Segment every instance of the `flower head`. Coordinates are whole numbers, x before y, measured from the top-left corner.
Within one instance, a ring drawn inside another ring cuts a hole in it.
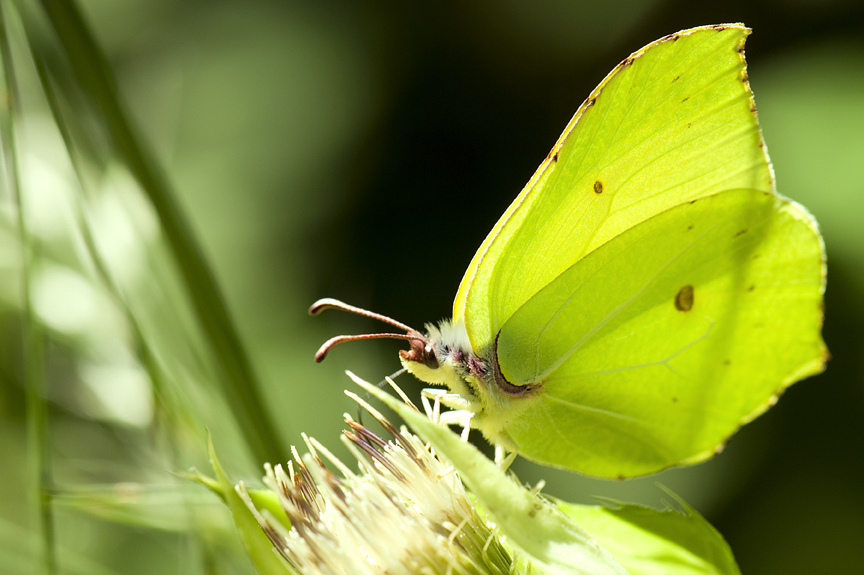
[[[278,552],[293,569],[303,574],[435,574],[442,573],[501,574],[518,573],[513,558],[484,516],[472,503],[456,471],[436,455],[430,446],[405,428],[397,429],[381,414],[357,396],[348,393],[382,425],[392,438],[387,441],[348,415],[343,440],[359,462],[359,473],[355,473],[318,442],[304,436],[309,452],[301,458],[295,449],[287,467],[266,465],[265,485],[275,493],[290,523],[290,530],[266,510],[258,511],[241,482],[238,491]],[[340,474],[334,474],[324,465],[327,460]]]
[[[619,575],[647,573],[741,575],[728,545],[714,528],[682,501],[667,491],[677,504],[662,510],[615,502],[608,506],[580,505],[541,497],[537,490],[524,487],[465,440],[444,427],[437,407],[424,401],[426,416],[420,413],[391,381],[403,402],[349,373],[357,384],[396,412],[412,429],[397,428],[355,394],[346,392],[377,420],[392,438],[387,441],[346,414],[347,428],[342,439],[359,463],[356,473],[314,439],[303,436],[309,452],[302,457],[292,448],[294,460],[285,467],[265,465],[267,490],[247,490],[243,483],[233,486],[218,461],[212,441],[209,446],[215,479],[193,471],[189,477],[207,486],[227,504],[242,542],[261,575],[380,575],[494,574]]]

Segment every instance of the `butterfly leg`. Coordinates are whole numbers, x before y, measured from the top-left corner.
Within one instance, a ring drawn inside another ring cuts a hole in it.
[[[495,447],[495,458],[494,460],[499,469],[506,471],[510,466],[517,456],[517,452],[507,452],[504,446],[497,444]]]

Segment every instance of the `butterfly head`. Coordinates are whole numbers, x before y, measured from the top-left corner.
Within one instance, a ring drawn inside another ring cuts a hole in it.
[[[339,309],[381,321],[398,328],[406,333],[379,333],[337,336],[324,343],[314,357],[319,363],[334,346],[351,341],[385,338],[407,340],[410,349],[400,351],[400,360],[404,368],[420,380],[430,384],[446,386],[450,392],[438,397],[442,404],[455,410],[472,413],[471,426],[478,428],[492,443],[513,451],[517,449],[508,436],[506,428],[537,396],[540,386],[530,384],[514,385],[506,380],[501,372],[497,357],[497,342],[477,352],[473,349],[463,322],[444,320],[437,325],[427,324],[425,334],[388,317],[327,298],[314,303],[308,313],[316,315],[325,309]]]
[[[417,340],[411,342],[411,349],[400,352],[400,359],[405,369],[413,374],[419,379],[427,383],[445,385],[453,392],[462,395],[476,395],[463,381],[469,370],[469,364],[474,363],[476,368],[482,369],[479,361],[473,352],[463,325],[444,320],[437,325],[426,324],[426,334],[422,342]]]
[[[315,302],[308,311],[313,316],[326,309],[338,309],[378,320],[403,330],[405,333],[379,333],[337,336],[324,343],[315,355],[315,361],[321,362],[333,347],[351,341],[388,338],[407,340],[410,349],[400,351],[400,359],[405,369],[426,383],[445,385],[455,393],[466,395],[477,394],[463,380],[472,373],[482,375],[488,370],[483,361],[474,354],[464,326],[461,322],[455,323],[446,320],[437,325],[426,324],[426,334],[388,317],[349,305],[334,299],[326,298]]]

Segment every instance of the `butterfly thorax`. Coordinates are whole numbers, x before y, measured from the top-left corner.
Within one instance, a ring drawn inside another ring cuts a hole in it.
[[[477,352],[473,349],[464,326],[461,322],[443,320],[437,325],[426,324],[427,334],[423,340],[411,340],[411,350],[399,352],[404,367],[419,379],[430,384],[447,386],[452,393],[440,397],[441,403],[450,408],[473,412],[472,427],[478,428],[495,443],[508,443],[504,429],[511,418],[538,389],[533,385],[514,385],[501,374],[496,351],[496,341]]]

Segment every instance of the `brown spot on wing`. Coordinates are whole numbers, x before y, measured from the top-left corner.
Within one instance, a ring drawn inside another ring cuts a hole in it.
[[[596,194],[602,194],[604,190],[603,184],[600,180],[596,180],[593,185],[593,189]]]
[[[674,303],[677,310],[686,312],[691,310],[694,304],[694,290],[693,286],[688,284],[682,287],[675,296]]]

